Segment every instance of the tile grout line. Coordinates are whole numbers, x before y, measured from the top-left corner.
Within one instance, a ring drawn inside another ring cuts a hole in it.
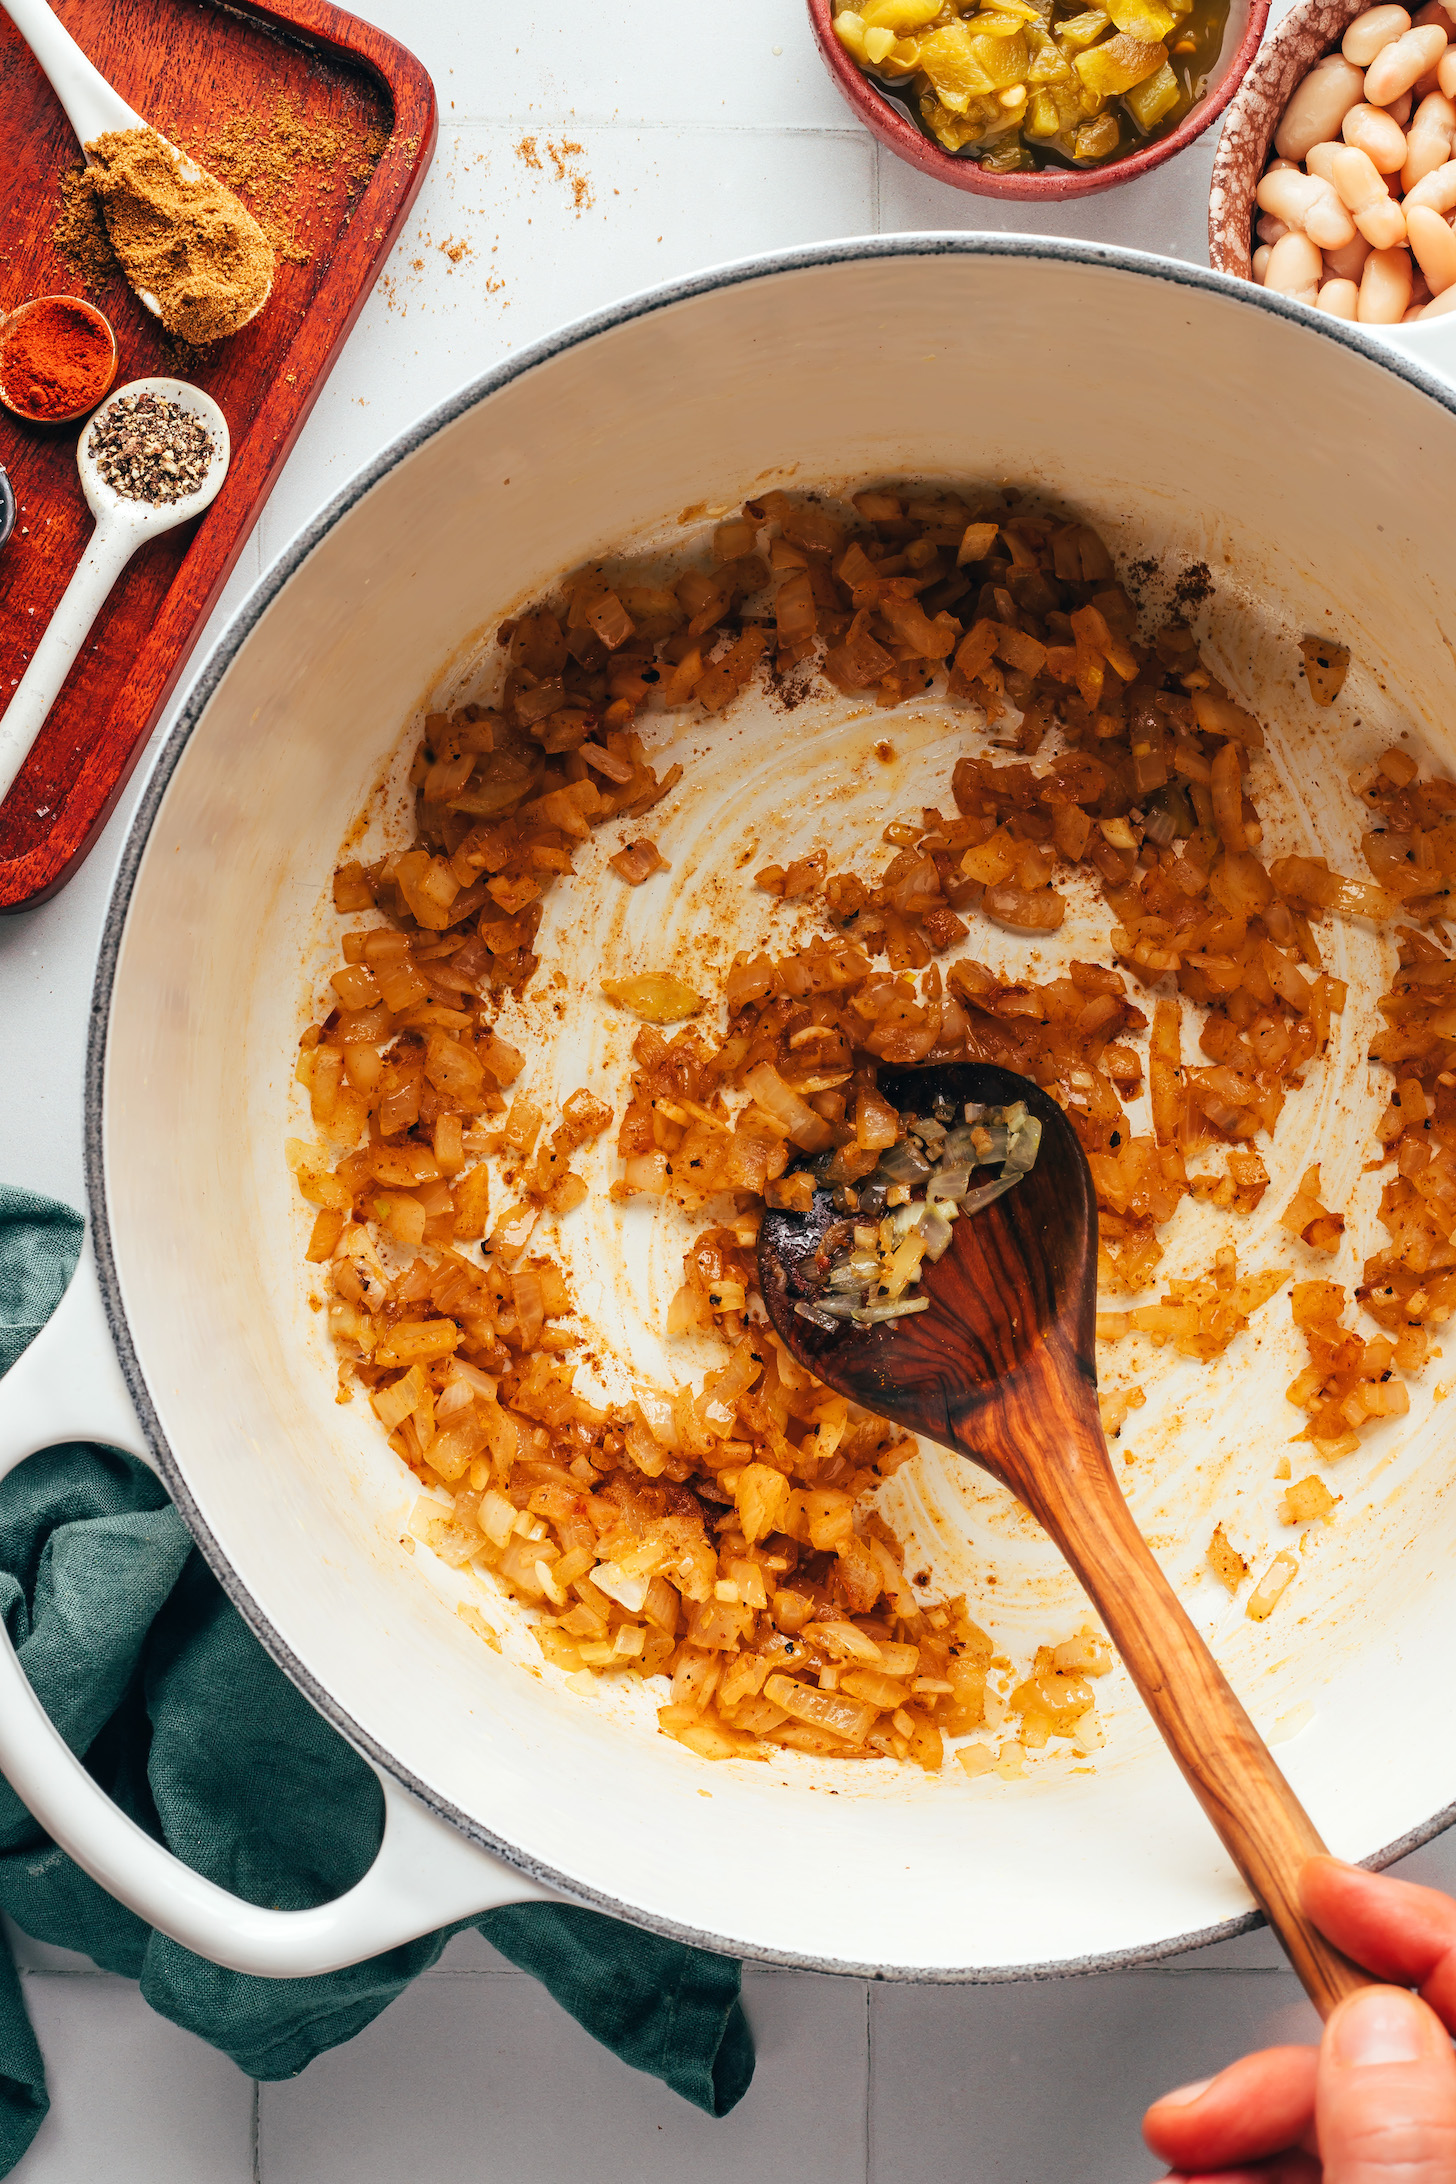
[[[531,132],[578,127],[603,134],[619,134],[692,131],[753,137],[826,138],[848,142],[862,140],[863,128],[835,123],[768,122],[755,124],[736,121],[660,119],[645,117],[627,119],[616,116],[599,120],[532,119]],[[491,130],[514,133],[521,129],[521,120],[489,114],[456,115],[441,124],[441,135],[449,129]]]
[[[866,2078],[864,2108],[864,2162],[865,2184],[875,2184],[871,2174],[872,2160],[872,2097],[874,2060],[872,1982],[864,1980]]]

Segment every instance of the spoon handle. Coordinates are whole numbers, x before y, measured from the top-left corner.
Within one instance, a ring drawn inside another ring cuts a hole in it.
[[[84,556],[41,637],[21,679],[0,716],[0,801],[7,795],[48,716],[55,699],[100,610],[131,555],[143,541],[144,534],[128,526],[111,528],[98,524]]]
[[[4,8],[48,79],[82,147],[106,132],[145,128],[145,124],[98,71],[61,24],[45,0],[4,0]]]
[[[1035,1483],[1018,1481],[1018,1490],[1061,1549],[1094,1603],[1167,1746],[1275,1931],[1321,2017],[1371,1978],[1330,1944],[1300,1908],[1298,1882],[1305,1860],[1327,1848],[1140,1534],[1117,1483],[1099,1428],[1092,1421],[1072,1423],[1049,1405],[1048,1433],[1061,1429],[1069,1438],[1038,1465]]]

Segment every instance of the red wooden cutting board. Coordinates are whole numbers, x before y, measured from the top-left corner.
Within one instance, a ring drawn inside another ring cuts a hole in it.
[[[298,245],[278,266],[272,297],[258,320],[208,352],[176,350],[118,275],[88,289],[54,239],[61,179],[81,155],[57,100],[7,17],[0,12],[0,158],[7,180],[0,212],[0,311],[44,292],[87,294],[112,320],[120,351],[118,383],[160,372],[196,382],[217,400],[230,424],[232,466],[218,499],[202,517],[141,549],[117,586],[0,812],[0,910],[20,910],[58,889],[86,855],[167,700],[424,179],[437,133],[434,89],[422,65],[395,41],[325,1],[54,0],[66,28],[128,103],[175,142],[204,160],[230,122],[254,116],[278,138],[279,125],[338,131],[346,151],[324,165],[302,163],[272,206]],[[0,456],[20,504],[14,536],[0,554],[0,710],[8,699],[80,558],[92,526],[76,476],[77,427],[32,428],[0,409]],[[238,188],[262,212],[261,192]]]

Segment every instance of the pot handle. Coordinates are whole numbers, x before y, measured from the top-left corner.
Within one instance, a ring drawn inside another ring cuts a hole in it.
[[[0,1770],[40,1825],[102,1887],[157,1930],[216,1964],[262,1977],[295,1978],[322,1974],[358,1962],[459,1919],[509,1903],[564,1899],[470,1841],[377,1767],[385,1804],[384,1836],[372,1867],[346,1895],[309,1910],[279,1911],[252,1905],[194,1872],[120,1810],[85,1769],[45,1713],[0,1623]],[[42,1448],[77,1439],[102,1442],[152,1463],[114,1351],[88,1233],[70,1285],[55,1313],[0,1383],[0,1477]]]

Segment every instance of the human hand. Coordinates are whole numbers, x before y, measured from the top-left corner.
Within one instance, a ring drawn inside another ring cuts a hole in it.
[[[1456,2184],[1456,2060],[1448,2033],[1456,2027],[1456,1903],[1442,1893],[1321,1858],[1310,1860],[1300,1879],[1306,1913],[1342,1952],[1391,1985],[1365,1988],[1339,2005],[1325,2025],[1321,2046],[1276,2048],[1245,2057],[1209,2081],[1177,2090],[1152,2105],[1144,2118],[1144,2135],[1152,2151],[1170,2164],[1169,2184],[1197,2178],[1201,2184]]]

